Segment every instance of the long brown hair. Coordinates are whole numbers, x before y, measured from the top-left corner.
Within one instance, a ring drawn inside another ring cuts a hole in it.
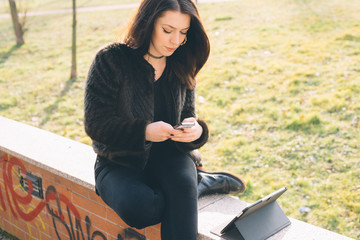
[[[192,90],[196,85],[195,77],[206,62],[210,52],[210,44],[206,33],[201,21],[196,5],[190,0],[143,0],[140,5],[134,19],[131,24],[127,35],[125,39],[125,44],[132,48],[139,50],[142,55],[147,53],[150,43],[155,22],[157,18],[162,16],[163,12],[169,10],[174,10],[190,16],[190,27],[187,33],[187,43],[181,46],[169,57],[167,62],[173,74],[184,84]]]

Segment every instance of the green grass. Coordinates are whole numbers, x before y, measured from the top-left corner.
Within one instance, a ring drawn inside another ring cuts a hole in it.
[[[207,64],[199,75],[197,90],[199,116],[208,122],[211,132],[210,142],[201,149],[206,168],[212,170],[229,170],[243,177],[248,183],[248,190],[238,197],[250,203],[282,186],[287,186],[289,190],[279,201],[287,215],[356,239],[360,239],[360,58],[360,6],[356,0],[277,0],[271,1],[259,0],[205,4],[200,4],[199,8],[212,45],[211,55]],[[39,127],[87,144],[91,144],[83,129],[83,95],[85,78],[90,64],[98,48],[120,36],[134,11],[119,10],[103,12],[78,13],[78,79],[70,81],[71,14],[27,18],[26,44],[16,48],[10,19],[0,19],[0,115]],[[310,213],[302,213],[298,211],[301,206],[311,207]]]

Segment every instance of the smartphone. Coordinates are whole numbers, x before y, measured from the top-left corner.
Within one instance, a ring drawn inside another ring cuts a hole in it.
[[[182,122],[181,124],[174,126],[174,129],[177,129],[190,128],[194,126],[195,126],[195,122]]]

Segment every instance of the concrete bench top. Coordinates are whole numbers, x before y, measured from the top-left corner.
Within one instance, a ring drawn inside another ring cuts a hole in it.
[[[93,167],[95,162],[96,156],[91,146],[86,145],[47,131],[34,127],[0,116],[0,150],[1,150],[30,163],[43,168],[55,174],[61,175],[82,185],[89,188],[94,188],[95,183]]]
[[[23,160],[69,179],[90,189],[94,189],[95,184],[93,167],[96,156],[91,147],[87,145],[65,138],[47,131],[5,118],[0,116],[0,150],[10,154]],[[225,195],[214,195],[199,199],[199,240],[221,240],[222,238],[210,233],[210,230],[223,223],[229,221],[249,204],[236,198]],[[352,239],[336,233],[290,218],[292,224],[273,236],[268,240],[346,240]]]

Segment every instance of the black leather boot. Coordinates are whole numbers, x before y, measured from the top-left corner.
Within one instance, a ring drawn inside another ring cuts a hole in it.
[[[237,193],[241,193],[245,191],[246,185],[244,181],[240,178],[236,176],[229,173],[223,172],[208,172],[201,170],[197,169],[198,177],[198,197],[200,197],[211,194],[222,194]]]
[[[207,172],[202,169],[202,158],[200,153],[198,150],[194,150],[188,153],[188,154],[193,160],[197,168],[198,180],[198,197],[199,197],[211,194],[221,194],[238,193],[243,193],[246,189],[246,184],[241,178],[229,173],[223,172]]]

